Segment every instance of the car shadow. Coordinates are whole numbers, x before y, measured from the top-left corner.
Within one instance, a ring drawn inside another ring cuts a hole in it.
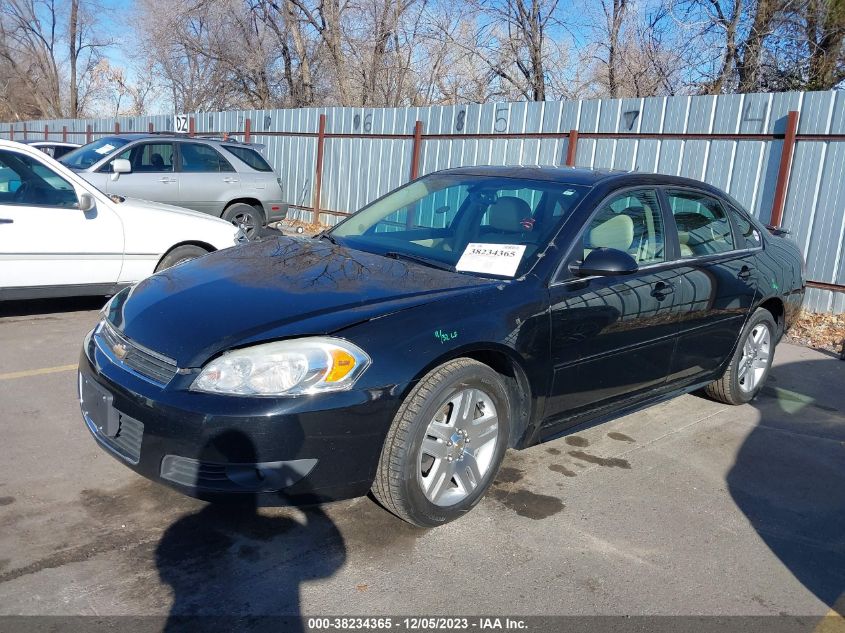
[[[845,388],[845,364],[836,358],[793,362],[773,367],[769,380],[760,395],[751,403],[760,413],[760,421],[743,442],[727,478],[728,489],[734,501],[769,548],[799,581],[820,600],[840,614],[845,614]]]
[[[5,317],[34,316],[49,314],[100,310],[107,301],[109,297],[99,296],[89,296],[43,299],[0,301],[0,318]]]
[[[160,579],[172,588],[173,602],[164,631],[198,631],[267,630],[302,631],[300,592],[302,583],[332,576],[346,561],[346,548],[343,537],[331,519],[318,506],[302,510],[273,508],[259,509],[255,494],[241,492],[225,503],[208,503],[199,511],[178,519],[165,531],[155,551],[155,561]],[[239,431],[225,430],[207,443],[200,457],[230,453],[240,462],[248,462],[250,454],[256,455],[255,447],[247,436]]]

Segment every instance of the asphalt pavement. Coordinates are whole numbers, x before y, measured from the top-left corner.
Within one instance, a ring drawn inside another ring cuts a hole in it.
[[[459,521],[434,530],[417,530],[390,516],[367,497],[311,509],[218,509],[142,479],[97,447],[81,420],[76,393],[76,365],[82,337],[95,324],[102,298],[0,305],[0,614],[164,615],[175,614],[269,615],[483,614],[778,615],[825,616],[845,605],[845,362],[818,352],[786,344],[778,346],[772,376],[763,394],[750,405],[731,407],[691,394],[522,452],[510,451],[493,489],[475,510]]]

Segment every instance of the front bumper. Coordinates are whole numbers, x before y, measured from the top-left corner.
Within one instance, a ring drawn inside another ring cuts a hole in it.
[[[289,203],[280,201],[262,201],[262,205],[267,223],[277,222],[286,219],[289,207]]]
[[[353,391],[298,398],[250,398],[198,393],[186,390],[194,376],[177,375],[163,388],[126,369],[104,353],[89,334],[78,363],[80,401],[86,426],[102,448],[140,474],[197,498],[214,500],[235,495],[253,495],[257,505],[303,505],[367,495],[373,481],[385,436],[400,403],[390,390]]]

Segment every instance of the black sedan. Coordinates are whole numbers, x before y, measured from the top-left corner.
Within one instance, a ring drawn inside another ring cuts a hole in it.
[[[558,168],[475,167],[433,173],[392,192],[315,238],[283,237],[221,251],[159,273],[116,295],[104,309],[102,320],[86,338],[80,361],[79,388],[84,422],[100,445],[139,473],[197,497],[214,500],[232,496],[265,505],[318,503],[372,493],[385,508],[417,526],[435,526],[462,516],[478,502],[491,483],[508,448],[521,449],[571,432],[574,428],[698,389],[723,402],[739,405],[754,398],[765,381],[777,343],[801,306],[805,286],[801,253],[792,242],[771,234],[728,195],[700,182],[668,176]]]

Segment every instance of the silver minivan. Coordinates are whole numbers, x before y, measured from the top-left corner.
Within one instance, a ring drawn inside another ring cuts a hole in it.
[[[266,224],[284,219],[288,206],[284,201],[280,180],[259,151],[261,146],[219,138],[151,134],[119,134],[103,137],[63,156],[61,162],[107,194],[143,199],[189,208],[223,218],[241,227],[249,239],[255,238]]]

